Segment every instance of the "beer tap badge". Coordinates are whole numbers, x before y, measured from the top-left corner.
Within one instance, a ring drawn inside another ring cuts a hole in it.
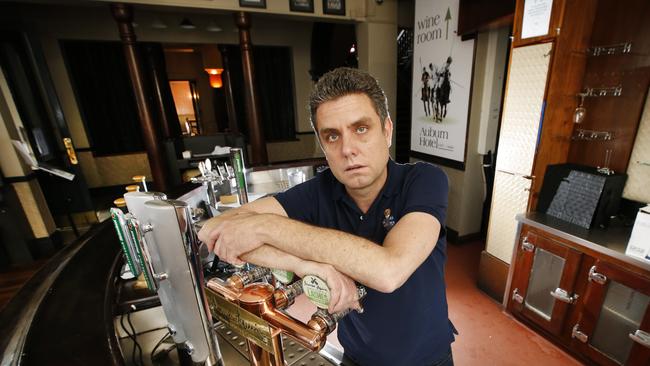
[[[312,275],[306,275],[302,280],[303,291],[310,301],[315,304],[318,308],[327,309],[331,298],[330,294],[330,290],[327,284],[324,280],[319,277]]]
[[[384,211],[384,219],[382,220],[382,224],[384,228],[388,231],[396,224],[394,216],[391,215],[391,209],[387,207]]]

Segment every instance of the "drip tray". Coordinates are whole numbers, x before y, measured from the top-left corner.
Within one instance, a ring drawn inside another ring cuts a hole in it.
[[[320,353],[311,352],[290,337],[282,335],[282,341],[285,360],[287,366],[322,366],[341,365],[342,352],[328,344],[323,349]],[[214,326],[217,332],[219,344],[225,364],[227,365],[246,366],[250,365],[249,361],[248,350],[246,339],[226,325],[220,322]]]

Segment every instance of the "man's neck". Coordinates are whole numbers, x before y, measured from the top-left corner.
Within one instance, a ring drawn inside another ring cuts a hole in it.
[[[351,190],[346,187],[346,190],[348,194],[358,207],[364,214],[368,211],[375,200],[383,188],[388,178],[388,169],[387,166],[382,174],[371,186],[356,190]]]

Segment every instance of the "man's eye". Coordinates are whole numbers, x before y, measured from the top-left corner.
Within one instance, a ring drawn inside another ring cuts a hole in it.
[[[356,133],[364,133],[368,131],[368,127],[364,126],[359,126],[361,127],[357,127],[356,131],[358,132]]]
[[[329,142],[334,142],[338,140],[338,135],[332,134],[326,136],[326,141]]]

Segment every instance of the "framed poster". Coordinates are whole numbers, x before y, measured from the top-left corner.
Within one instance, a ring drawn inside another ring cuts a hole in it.
[[[242,7],[249,7],[262,8],[266,8],[266,0],[239,0],[239,5]]]
[[[314,0],[289,0],[290,9],[291,11],[313,13],[314,11]]]
[[[345,0],[323,0],[323,12],[324,14],[335,15],[345,15]]]
[[[459,0],[416,0],[415,11],[412,93],[412,118],[410,146],[411,156],[459,169],[464,170],[474,56],[474,40],[462,41],[457,32]]]

